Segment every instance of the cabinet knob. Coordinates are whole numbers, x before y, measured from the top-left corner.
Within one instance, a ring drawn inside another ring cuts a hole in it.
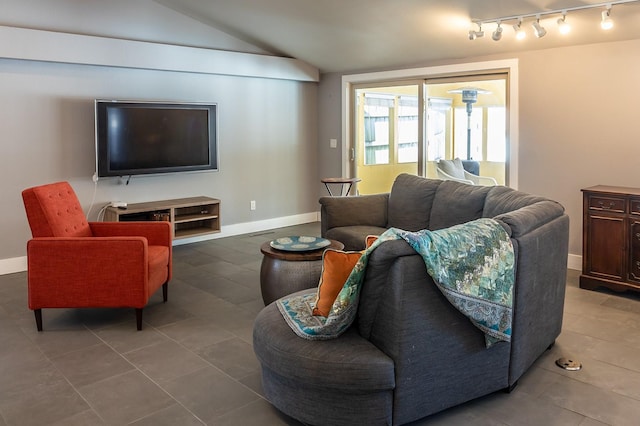
[[[636,238],[640,240],[640,232],[635,234]]]

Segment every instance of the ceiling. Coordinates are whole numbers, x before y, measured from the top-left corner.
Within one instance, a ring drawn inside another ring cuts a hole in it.
[[[599,24],[601,12],[604,8],[570,11],[566,17],[573,27],[568,35],[559,35],[556,22],[560,15],[541,16],[540,23],[549,31],[545,37],[538,39],[533,36],[531,25],[535,17],[526,19],[522,25],[527,31],[527,39],[516,41],[512,27],[517,21],[505,21],[502,25],[504,30],[502,40],[496,42],[491,39],[491,34],[496,27],[495,23],[484,25],[485,36],[471,42],[468,37],[468,30],[478,28],[470,23],[472,19],[480,20],[537,13],[547,11],[603,3],[589,0],[246,0],[155,0],[156,2],[277,55],[300,59],[318,68],[323,72],[339,72],[391,68],[435,61],[584,44],[634,39],[640,38],[640,2],[614,5],[611,14],[615,22],[614,28],[608,31],[601,30]]]

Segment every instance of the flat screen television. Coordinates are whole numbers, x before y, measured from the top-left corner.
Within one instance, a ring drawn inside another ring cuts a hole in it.
[[[98,177],[121,176],[130,176],[134,175],[218,170],[217,123],[217,104],[179,103],[104,100],[95,100],[95,111],[96,168]]]

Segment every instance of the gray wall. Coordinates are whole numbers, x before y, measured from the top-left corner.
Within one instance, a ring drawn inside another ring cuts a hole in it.
[[[640,175],[638,164],[640,145],[637,127],[638,114],[637,101],[640,88],[640,39],[622,42],[608,43],[527,52],[496,56],[470,58],[460,61],[415,64],[417,67],[513,58],[519,58],[519,189],[555,199],[564,205],[571,219],[570,242],[569,252],[579,257],[582,253],[582,199],[581,188],[599,184],[640,187]],[[319,156],[325,162],[320,165],[320,175],[334,173],[341,161],[322,139],[322,135],[341,134],[341,118],[334,113],[341,108],[341,75],[331,74],[321,76],[319,99],[321,110]]]
[[[3,242],[0,246],[0,260],[25,256],[25,243],[30,235],[20,195],[25,187],[67,179],[76,191],[86,212],[95,196],[91,219],[95,218],[99,208],[113,200],[135,202],[204,195],[221,199],[221,223],[224,231],[225,226],[313,213],[317,211],[317,184],[317,83],[196,73],[30,61],[0,58],[0,126],[2,138],[0,145],[1,195],[3,202],[3,219],[0,223],[0,232]],[[92,179],[95,167],[93,102],[95,98],[217,102],[219,107],[219,172],[164,175],[132,178],[128,186],[116,178],[100,180],[95,188]],[[103,6],[97,7],[95,14],[83,16],[87,20],[95,19],[98,28],[106,24],[100,16]],[[70,13],[67,20],[53,19],[65,23],[66,31],[73,24]],[[126,8],[130,2],[114,2],[113,7]],[[189,28],[175,27],[177,36],[183,30],[187,39]],[[258,210],[250,211],[250,200],[256,200]],[[53,14],[59,13],[57,6],[48,10]],[[194,20],[194,28],[203,31]]]

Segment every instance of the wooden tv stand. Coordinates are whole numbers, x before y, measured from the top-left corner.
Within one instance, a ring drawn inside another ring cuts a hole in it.
[[[220,232],[220,200],[208,197],[196,197],[130,204],[124,209],[110,206],[105,209],[104,220],[113,222],[124,221],[150,221],[165,220],[171,222],[175,240]]]

